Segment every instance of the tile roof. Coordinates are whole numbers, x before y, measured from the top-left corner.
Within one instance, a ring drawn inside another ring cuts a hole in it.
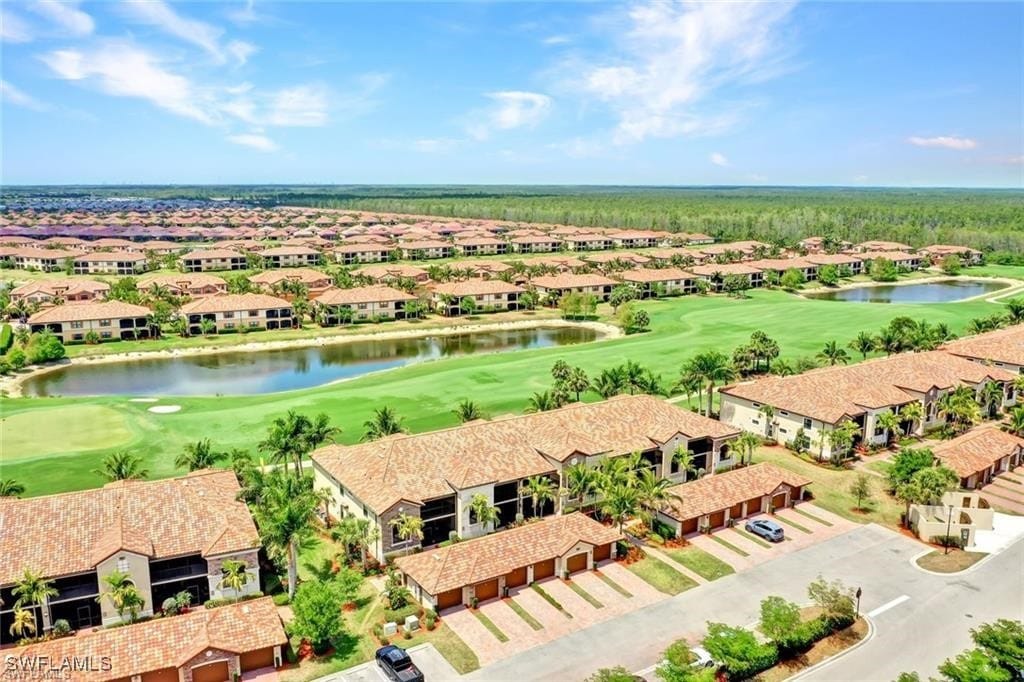
[[[912,250],[912,247],[906,244],[897,242],[880,240],[870,240],[858,244],[858,247],[865,251],[907,251]]]
[[[210,286],[219,287],[226,287],[226,281],[220,277],[205,273],[178,273],[180,274],[153,275],[141,277],[136,284],[139,289],[144,289],[159,285],[174,288],[182,287],[186,289]]]
[[[428,276],[428,271],[424,269],[408,265],[396,265],[389,264],[385,265],[378,265],[366,266],[353,271],[353,274],[366,276],[375,279],[379,279],[391,277],[400,277],[419,278]]]
[[[110,658],[110,670],[72,671],[61,679],[86,682],[105,682],[181,666],[207,649],[217,649],[239,654],[285,644],[287,637],[279,615],[270,596],[211,609],[196,608],[185,614],[155,619],[150,621],[78,634],[11,650],[11,654],[21,657],[46,657],[54,666],[63,660],[92,660],[97,666],[102,659]]]
[[[594,253],[585,255],[581,258],[590,263],[603,264],[607,264],[616,262],[629,263],[640,265],[650,262],[651,258],[639,254],[619,252],[605,252],[601,253]]]
[[[809,254],[803,257],[803,260],[818,265],[851,265],[864,262],[861,258],[851,254]]]
[[[682,498],[671,500],[661,511],[669,516],[681,521],[722,510],[747,500],[769,494],[784,483],[794,487],[801,487],[810,484],[812,480],[770,463],[765,462],[717,474],[712,474],[696,480],[672,486],[669,491]]]
[[[312,301],[325,305],[349,305],[363,303],[370,303],[415,300],[417,297],[400,290],[385,286],[368,286],[345,289],[329,288]]]
[[[225,260],[237,258],[244,258],[244,254],[234,250],[214,248],[194,250],[181,256],[181,260]]]
[[[966,246],[942,244],[936,244],[921,248],[919,251],[925,253],[939,255],[982,254],[978,250]]]
[[[37,324],[122,318],[133,317],[145,317],[151,313],[149,308],[120,301],[104,301],[92,303],[74,303],[57,306],[33,314],[28,320],[28,324]]]
[[[695,275],[682,269],[671,267],[666,268],[642,268],[621,272],[620,276],[623,280],[633,282],[658,282],[695,279]]]
[[[994,362],[1001,362],[1024,367],[1024,324],[1018,324],[1000,330],[962,338],[944,344],[943,349],[950,353],[959,356],[984,360]]]
[[[549,289],[568,289],[584,287],[613,286],[618,282],[601,275],[589,274],[562,273],[557,275],[549,275],[537,277],[530,280],[531,285]]]
[[[239,486],[233,472],[226,470],[202,470],[183,477],[151,481],[122,481],[91,490],[24,499],[0,498],[0,529],[18,529],[14,532],[0,532],[0,584],[12,583],[26,567],[52,578],[92,570],[98,561],[117,551],[116,543],[126,543],[122,548],[144,553],[156,559],[197,553],[205,555],[259,548],[259,537],[245,504],[235,499]],[[217,552],[208,551],[216,542]]]
[[[909,260],[920,260],[922,257],[916,254],[903,251],[890,251],[866,251],[860,254],[864,260],[885,259],[895,262]]]
[[[724,276],[733,275],[751,275],[760,273],[761,269],[742,263],[729,263],[723,264],[710,263],[706,264],[693,266],[689,269],[695,274],[708,277],[719,275]]]
[[[270,256],[314,256],[320,254],[316,249],[306,246],[280,246],[269,248],[262,251],[260,255],[265,257]]]
[[[276,308],[291,308],[291,303],[281,298],[264,294],[252,293],[244,294],[220,294],[190,301],[181,306],[180,311],[185,314],[194,313],[210,313],[247,310],[258,310]]]
[[[432,288],[434,293],[442,295],[461,296],[492,295],[497,294],[522,293],[524,289],[518,286],[496,279],[491,280],[471,279],[458,282],[449,282],[438,284]]]
[[[768,377],[723,388],[722,393],[769,405],[807,417],[817,418],[827,423],[836,423],[846,416],[857,416],[867,408],[882,408],[906,403],[920,398],[914,393],[924,393],[933,387],[948,389],[964,383],[978,384],[990,379],[1010,382],[1015,375],[1003,369],[981,365],[940,351],[906,353],[846,366],[825,367],[797,375],[782,377]]]
[[[255,283],[271,285],[284,281],[299,281],[308,284],[330,280],[330,276],[324,272],[308,268],[299,267],[299,268],[265,270],[249,277],[250,281]]]
[[[112,251],[108,252],[90,252],[73,258],[75,262],[141,262],[146,261],[147,257],[144,253],[131,252],[125,251]]]
[[[612,543],[623,538],[618,531],[577,512],[571,514],[549,517],[520,526],[481,537],[399,558],[395,561],[400,570],[414,580],[430,594],[436,594],[498,577],[512,570],[564,555],[578,543],[583,542],[596,546]]]
[[[598,403],[577,403],[552,411],[468,423],[457,427],[414,435],[399,435],[372,442],[348,446],[334,445],[317,450],[311,457],[360,500],[379,513],[403,499],[415,503],[453,493],[453,491],[487,483],[510,481],[553,471],[555,467],[548,458],[564,462],[574,455],[624,454],[653,448],[682,432],[690,439],[702,437],[725,438],[739,434],[738,430],[648,395],[620,396]]]
[[[1024,439],[1003,431],[991,424],[976,428],[951,440],[932,447],[933,454],[942,461],[943,465],[955,471],[959,477],[966,478],[991,466],[1002,458],[1011,455],[1024,448]]]
[[[86,279],[68,278],[37,280],[19,286],[10,291],[13,298],[17,298],[37,293],[43,293],[49,295],[67,296],[85,292],[101,293],[110,291],[110,285],[104,282]]]

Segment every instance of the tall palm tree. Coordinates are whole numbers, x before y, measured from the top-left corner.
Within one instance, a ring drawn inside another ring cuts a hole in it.
[[[695,457],[693,452],[683,446],[679,446],[673,453],[673,459],[678,465],[680,470],[683,474],[683,482],[687,481],[691,473],[698,474]]]
[[[125,613],[129,614],[130,621],[134,622],[138,617],[139,613],[146,604],[134,582],[129,574],[118,570],[114,570],[103,578],[105,589],[96,599],[97,602],[109,600],[117,612],[119,617],[123,618]]]
[[[904,339],[900,333],[890,327],[886,327],[880,331],[874,340],[876,350],[885,352],[887,356],[891,356],[892,354],[901,352],[904,348]]]
[[[925,413],[923,404],[919,401],[915,401],[905,405],[901,409],[899,415],[901,422],[907,424],[907,429],[909,433],[913,434],[917,427],[915,426],[924,420]]]
[[[557,496],[557,489],[554,483],[550,479],[545,476],[538,475],[527,478],[520,484],[520,495],[528,495],[531,500],[532,508],[534,517],[540,516],[543,504],[547,502],[553,502]]]
[[[987,418],[994,418],[999,415],[1004,397],[1004,390],[1002,385],[994,381],[987,381],[981,389],[979,396],[979,401]]]
[[[284,417],[275,418],[268,430],[266,438],[257,445],[258,450],[269,454],[272,461],[287,467],[289,463],[294,464],[296,476],[301,476],[302,456],[306,454],[304,437],[311,425],[308,417],[293,410],[289,410]]]
[[[477,420],[486,419],[486,415],[476,403],[467,398],[460,401],[453,412],[459,419],[461,423],[464,423]]]
[[[890,410],[886,410],[876,415],[876,424],[886,431],[887,439],[887,445],[894,441],[900,432],[902,421],[901,416],[894,413]]]
[[[592,383],[592,388],[600,395],[606,399],[622,393],[626,389],[625,380],[620,367],[602,370]]]
[[[266,477],[266,486],[261,494],[261,504],[252,509],[265,544],[285,557],[288,568],[288,581],[289,597],[294,596],[298,578],[298,547],[301,542],[312,535],[315,526],[318,501],[313,492],[313,480],[310,476],[292,477],[279,470],[274,470]]]
[[[559,404],[555,393],[551,391],[545,391],[541,392],[535,392],[528,401],[528,407],[524,410],[528,413],[534,413],[552,410],[558,408]]]
[[[759,409],[759,413],[765,420],[765,437],[772,437],[772,431],[773,422],[775,415],[775,411],[773,406],[766,404]]]
[[[615,523],[621,534],[625,522],[640,511],[640,495],[636,487],[624,486],[619,485],[605,490],[600,506],[601,512]]]
[[[706,351],[695,356],[690,362],[690,369],[684,373],[691,373],[699,378],[705,383],[707,392],[707,404],[706,415],[710,417],[712,413],[714,392],[717,383],[730,381],[736,377],[736,371],[729,359],[725,354],[718,351]]]
[[[657,511],[663,507],[671,500],[681,501],[682,499],[679,495],[671,491],[672,483],[669,479],[658,476],[652,469],[644,468],[637,473],[637,482],[636,486],[637,498],[641,513],[649,524],[653,519]]]
[[[733,443],[734,447],[740,452],[740,464],[750,464],[755,450],[761,445],[761,440],[759,436],[751,432],[744,431]]]
[[[413,541],[418,544],[424,539],[423,522],[422,518],[418,516],[412,516],[403,512],[396,517],[391,519],[390,525],[395,528],[399,538],[403,541]]]
[[[565,389],[575,394],[575,401],[580,402],[581,394],[591,388],[590,381],[585,371],[579,367],[573,367],[564,382]]]
[[[951,424],[954,431],[961,432],[980,421],[980,408],[971,389],[965,386],[960,386],[944,395],[938,401],[939,411]]]
[[[637,392],[643,392],[645,384],[644,368],[637,363],[629,360],[622,367],[622,374],[625,384],[631,396]]]
[[[59,592],[53,585],[52,581],[45,579],[42,573],[26,568],[18,579],[10,592],[16,599],[14,606],[17,610],[28,605],[31,614],[31,607],[42,607],[47,600],[58,596]]]
[[[570,498],[579,500],[581,509],[585,507],[588,498],[598,490],[599,477],[598,472],[582,463],[565,468],[565,477],[566,485]]]
[[[493,506],[487,496],[482,493],[476,493],[471,497],[469,508],[471,513],[475,518],[477,523],[481,524],[486,533],[489,526],[493,531],[500,519],[500,510],[495,506]]]
[[[251,577],[247,570],[247,564],[243,561],[231,559],[227,559],[222,562],[221,566],[223,574],[219,586],[233,591],[238,595],[249,581]]]
[[[13,617],[9,632],[13,637],[22,638],[28,635],[35,635],[37,628],[34,612],[16,607],[13,612]]]
[[[862,360],[866,359],[867,355],[876,349],[875,341],[868,332],[860,331],[857,336],[848,343],[848,347],[862,355]]]
[[[367,560],[370,547],[375,545],[380,538],[379,526],[372,524],[369,520],[352,516],[345,516],[332,531],[333,540],[343,543],[347,549],[354,548],[359,551],[363,573],[367,571]]]
[[[186,468],[190,471],[211,468],[226,457],[226,453],[213,450],[210,439],[206,438],[186,445],[184,451],[175,459],[175,467]]]
[[[839,363],[845,364],[849,364],[849,355],[846,350],[839,346],[835,339],[827,342],[822,351],[818,353],[816,357],[827,362],[831,367]]]
[[[148,470],[142,467],[142,458],[125,451],[119,451],[110,454],[102,460],[102,468],[94,471],[105,477],[109,481],[134,480],[145,479],[148,475]]]
[[[1017,406],[1009,414],[1008,428],[1011,433],[1018,436],[1024,436],[1024,406]]]
[[[1005,301],[1007,310],[1007,316],[1011,324],[1017,324],[1024,323],[1024,298],[1016,298]]]
[[[389,406],[385,406],[374,411],[374,416],[370,419],[363,423],[366,430],[362,440],[367,441],[377,440],[390,435],[406,432],[402,425],[402,419],[396,415],[393,409]]]
[[[25,486],[15,479],[11,478],[0,479],[0,497],[20,497],[25,491]]]

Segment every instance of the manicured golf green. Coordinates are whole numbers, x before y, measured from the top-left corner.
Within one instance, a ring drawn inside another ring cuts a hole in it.
[[[593,374],[631,359],[649,367],[671,383],[685,360],[701,350],[716,349],[729,353],[758,329],[778,340],[784,358],[815,355],[829,339],[845,344],[860,331],[874,332],[900,314],[947,325],[961,333],[972,318],[992,315],[1002,306],[980,300],[959,303],[900,305],[809,300],[777,290],[758,290],[742,301],[721,296],[693,296],[642,303],[653,321],[650,333],[573,346],[454,358],[424,363],[314,389],[257,396],[165,398],[159,404],[182,405],[175,414],[152,414],[145,403],[131,403],[125,398],[89,398],[3,399],[0,453],[3,477],[23,481],[30,496],[98,486],[103,480],[92,471],[107,452],[127,448],[143,457],[151,477],[174,475],[173,461],[186,443],[209,437],[218,448],[244,447],[254,449],[272,419],[292,409],[308,413],[325,412],[343,431],[340,442],[358,442],[373,410],[389,404],[404,420],[409,431],[422,431],[457,424],[451,411],[461,398],[471,398],[493,416],[522,411],[532,393],[550,388],[549,368],[559,357]],[[985,274],[1024,277],[1024,268],[999,267]]]

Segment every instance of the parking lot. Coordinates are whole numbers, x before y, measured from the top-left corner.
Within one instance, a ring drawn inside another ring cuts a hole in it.
[[[423,672],[425,680],[432,682],[439,682],[459,679],[459,675],[438,651],[431,644],[424,644],[408,649],[409,653],[417,667]],[[332,675],[322,678],[319,682],[388,682],[388,678],[382,673],[374,660]]]

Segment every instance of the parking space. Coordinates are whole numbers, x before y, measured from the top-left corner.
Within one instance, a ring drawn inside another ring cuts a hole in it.
[[[459,675],[443,656],[430,644],[423,644],[409,649],[409,653],[415,664],[423,673],[425,679],[434,682],[450,681],[459,679]],[[388,678],[382,673],[374,661],[371,661],[322,678],[319,682],[388,682]]]
[[[726,562],[738,572],[745,570],[788,553],[800,550],[856,528],[857,524],[809,503],[802,503],[796,508],[779,509],[775,515],[761,514],[750,517],[750,519],[770,519],[783,527],[786,539],[778,543],[770,543],[760,538],[753,537],[743,529],[747,520],[740,522],[736,528],[721,528],[708,535],[692,535],[687,538],[692,544]]]
[[[617,563],[610,561],[599,565],[600,572],[586,571],[574,574],[569,582],[552,577],[537,583],[538,589],[528,586],[511,590],[508,599],[486,601],[479,605],[477,613],[461,606],[441,613],[443,620],[476,654],[482,666],[526,650],[611,618],[616,617],[661,600],[667,597]],[[484,617],[508,641],[503,641],[483,621]]]
[[[995,477],[990,483],[981,488],[980,492],[993,507],[999,510],[1016,514],[1024,514],[1024,475],[1019,474],[1020,469],[1013,472],[1004,472]]]

